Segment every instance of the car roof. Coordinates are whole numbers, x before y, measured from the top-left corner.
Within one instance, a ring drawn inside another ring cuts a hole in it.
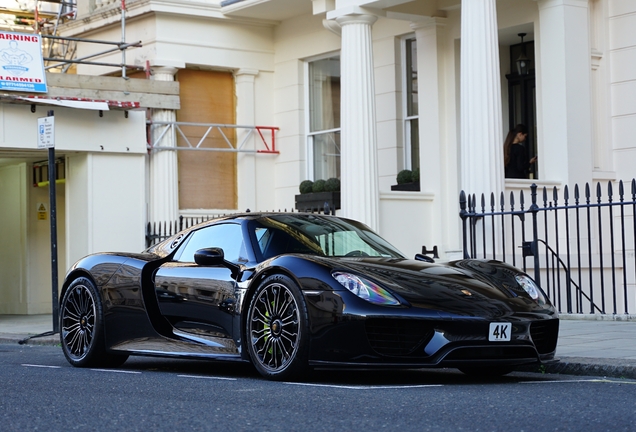
[[[166,256],[172,253],[181,242],[181,240],[186,238],[190,232],[225,221],[240,220],[256,220],[265,217],[284,216],[286,215],[298,217],[315,217],[317,216],[331,218],[349,220],[338,216],[319,213],[301,212],[256,212],[246,211],[248,212],[230,214],[206,220],[186,228],[158,243],[146,249],[145,252],[155,253],[162,256]]]

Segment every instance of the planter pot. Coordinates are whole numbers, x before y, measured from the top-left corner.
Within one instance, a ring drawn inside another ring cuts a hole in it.
[[[330,210],[336,209],[336,210],[341,208],[340,202],[341,194],[339,190],[335,192],[323,192],[303,194],[295,195],[295,209],[301,211],[323,211],[326,203],[328,205]]]
[[[391,188],[392,191],[420,191],[420,182],[418,181],[419,182],[406,183],[402,184],[392,185]]]

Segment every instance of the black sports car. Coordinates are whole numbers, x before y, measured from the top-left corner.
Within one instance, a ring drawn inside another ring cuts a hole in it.
[[[496,375],[508,373],[518,365],[551,361],[555,355],[559,323],[557,312],[536,282],[518,269],[497,261],[461,260],[439,265],[420,255],[411,261],[362,223],[333,216],[298,213],[246,213],[206,222],[183,231],[140,254],[120,253],[93,254],[80,260],[70,269],[62,288],[60,313],[61,345],[68,361],[75,366],[119,366],[131,355],[141,355],[248,361],[266,378],[281,380],[297,378],[314,367],[458,367],[462,372]]]

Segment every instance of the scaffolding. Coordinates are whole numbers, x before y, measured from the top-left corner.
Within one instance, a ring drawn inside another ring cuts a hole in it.
[[[144,67],[126,65],[126,50],[135,47],[141,47],[141,41],[126,43],[126,0],[121,0],[121,41],[117,42],[60,36],[59,32],[62,25],[66,22],[77,19],[77,0],[15,0],[15,7],[0,7],[0,29],[17,32],[28,33],[36,33],[42,36],[42,43],[44,66],[47,71],[63,73],[73,71],[73,67],[79,64],[117,68],[121,68],[121,75],[125,79],[127,70],[133,70],[144,69]],[[80,58],[76,58],[78,43],[109,45],[109,48]],[[121,63],[100,62],[93,59],[111,53],[121,51]]]
[[[193,150],[240,153],[280,154],[276,146],[276,133],[279,127],[223,124],[168,121],[157,121],[147,120],[149,141],[148,146],[148,152],[186,150]],[[167,136],[181,137],[176,146],[161,145],[162,140]],[[249,140],[256,136],[254,149],[249,148]],[[234,144],[234,136],[238,133],[242,136],[240,142]]]

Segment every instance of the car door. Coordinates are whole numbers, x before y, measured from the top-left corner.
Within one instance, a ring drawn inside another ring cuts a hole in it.
[[[239,264],[247,261],[241,225],[236,223],[223,223],[202,228],[191,233],[176,253],[173,260],[162,265],[155,274],[155,290],[161,313],[174,327],[175,333],[196,338],[214,341],[219,338],[231,338],[233,333],[233,319],[236,282],[232,276],[232,271],[224,266],[199,266],[194,261],[194,253],[201,248],[219,247],[224,250],[226,260]]]

